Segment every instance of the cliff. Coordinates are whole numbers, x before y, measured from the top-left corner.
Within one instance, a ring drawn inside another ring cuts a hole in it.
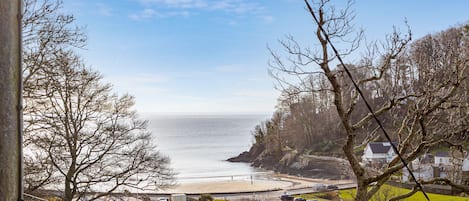
[[[250,150],[242,153],[235,157],[228,159],[231,162],[243,162],[250,163],[252,166],[287,174],[296,175],[313,178],[332,179],[351,179],[353,174],[347,160],[339,158],[333,157],[310,155],[300,153],[296,150],[292,149],[288,149],[284,150],[280,153],[267,153],[262,146],[257,145],[253,145]]]

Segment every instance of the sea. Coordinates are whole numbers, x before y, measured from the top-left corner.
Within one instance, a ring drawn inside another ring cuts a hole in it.
[[[262,175],[266,171],[255,168],[246,163],[234,163],[225,161],[229,158],[236,156],[242,152],[248,150],[253,142],[252,131],[257,124],[267,119],[270,115],[244,115],[153,115],[145,118],[149,120],[149,128],[161,154],[168,156],[171,160],[171,166],[176,175],[177,183],[187,183],[203,181],[208,181],[232,179],[245,179],[252,178],[253,175]]]

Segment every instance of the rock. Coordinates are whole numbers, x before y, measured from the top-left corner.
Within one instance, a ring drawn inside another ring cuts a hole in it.
[[[264,147],[264,145],[261,145],[255,144],[249,149],[251,150],[243,152],[237,156],[227,159],[227,161],[232,162],[243,162],[250,163],[254,161],[259,155],[263,153]]]
[[[248,163],[252,161],[252,160],[250,152],[246,151],[238,155],[238,156],[227,159],[227,161],[232,162],[244,162]]]
[[[251,163],[252,166],[287,174],[296,175],[300,175],[305,177],[327,179],[343,179],[350,178],[353,174],[347,160],[335,157],[306,155],[298,153],[298,151],[293,149],[285,150],[281,152],[265,152],[265,146],[261,145],[253,145],[249,151],[242,153],[235,157],[228,159],[231,162],[246,162]]]
[[[293,163],[298,161],[297,160],[298,152],[296,150],[293,150],[286,152],[282,158],[280,159],[279,163],[284,166],[289,166]]]

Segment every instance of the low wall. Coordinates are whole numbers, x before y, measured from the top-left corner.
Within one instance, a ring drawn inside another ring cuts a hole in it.
[[[438,194],[451,195],[456,195],[462,192],[458,189],[455,189],[450,186],[446,185],[428,184],[423,186],[425,192]],[[393,181],[388,181],[387,184],[397,187],[409,189],[411,189],[413,188],[415,184],[413,183],[404,183]]]

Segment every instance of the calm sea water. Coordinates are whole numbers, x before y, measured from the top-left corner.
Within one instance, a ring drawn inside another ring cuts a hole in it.
[[[250,167],[249,164],[241,163],[234,163],[226,162],[225,160],[249,149],[253,139],[251,133],[255,125],[269,116],[265,115],[181,115],[173,116],[155,116],[147,117],[150,122],[149,127],[152,131],[160,152],[170,157],[172,168],[178,173],[177,177],[179,183],[189,182],[197,180],[212,180],[225,179],[234,175],[238,178],[253,174],[258,174],[261,170]]]

